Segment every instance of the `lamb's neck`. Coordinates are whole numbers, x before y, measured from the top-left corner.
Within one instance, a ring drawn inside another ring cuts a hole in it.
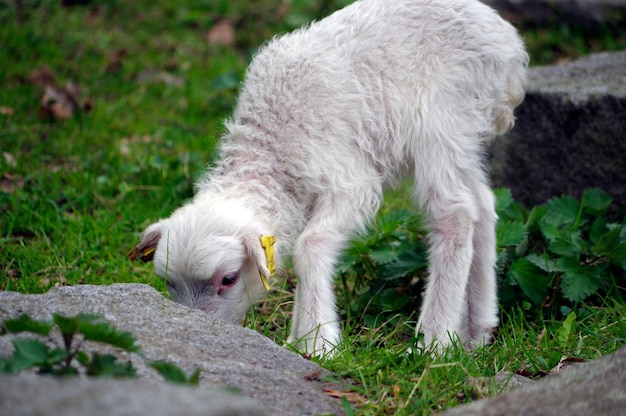
[[[275,169],[275,158],[269,154],[264,155],[260,152],[256,152],[231,144],[230,149],[222,149],[222,158],[197,186],[199,192],[208,192],[218,198],[223,198],[235,201],[253,212],[254,216],[270,230],[277,238],[279,246],[285,244],[285,249],[290,252],[296,237],[305,226],[307,207],[295,197],[293,190],[289,188],[291,182],[282,176],[282,172]]]

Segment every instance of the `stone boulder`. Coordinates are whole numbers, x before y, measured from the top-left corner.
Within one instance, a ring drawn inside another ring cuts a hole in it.
[[[136,416],[140,415],[157,416],[183,415],[188,416],[258,416],[265,414],[260,404],[255,400],[229,392],[205,388],[198,388],[160,383],[152,383],[142,380],[81,379],[72,377],[60,378],[26,374],[15,376],[0,376],[0,414],[7,416],[17,415],[42,416],[51,415],[74,416]]]
[[[108,286],[80,286],[53,288],[45,294],[28,295],[11,292],[0,292],[0,321],[27,313],[35,319],[48,319],[56,312],[69,316],[82,312],[100,314],[118,329],[132,333],[143,352],[145,360],[135,354],[115,352],[121,360],[129,360],[137,370],[139,381],[123,381],[123,387],[111,390],[114,396],[95,401],[93,390],[106,396],[110,386],[97,380],[74,380],[66,383],[80,383],[80,387],[71,387],[86,393],[75,395],[74,409],[96,403],[109,405],[101,414],[123,414],[124,407],[145,403],[145,411],[179,394],[171,390],[184,388],[163,383],[161,376],[144,361],[167,360],[177,365],[189,375],[198,366],[201,370],[200,389],[209,389],[202,393],[186,391],[179,396],[190,398],[188,406],[183,399],[171,402],[181,406],[179,414],[196,414],[198,401],[194,399],[206,395],[205,411],[218,391],[237,390],[239,395],[216,403],[215,412],[204,412],[209,415],[230,414],[312,415],[322,413],[343,414],[340,402],[322,392],[329,384],[317,380],[328,374],[317,365],[278,345],[254,331],[238,326],[225,324],[201,312],[172,302],[149,286],[136,284],[116,284]],[[17,391],[47,391],[48,396],[66,397],[69,388],[45,378],[27,378],[1,377],[0,382],[0,414],[8,416],[7,410],[31,400],[31,395],[9,393]],[[0,336],[0,356],[8,357],[12,354],[12,335]],[[68,415],[82,412],[47,411],[45,400],[38,400],[42,407],[27,414],[47,414]],[[88,348],[103,353],[112,353],[101,345],[88,344]],[[223,406],[232,403],[231,408],[223,413]],[[23,387],[8,390],[14,383]],[[72,401],[58,399],[61,404]]]
[[[626,18],[626,5],[623,0],[481,0],[508,18],[542,24],[557,20],[569,22],[577,26],[595,26],[603,24],[618,24]]]
[[[626,51],[595,54],[565,65],[534,67],[529,69],[529,84],[525,100],[516,110],[516,125],[509,134],[496,140],[490,150],[490,158],[492,182],[497,187],[509,187],[518,201],[529,207],[546,201],[553,196],[569,195],[579,198],[585,189],[591,187],[602,188],[610,194],[618,206],[626,206]]]
[[[623,347],[614,353],[594,361],[570,366],[553,375],[543,378],[537,382],[503,394],[464,405],[438,414],[442,416],[498,416],[502,415],[517,416],[567,415],[572,416],[613,416],[624,415],[626,411],[626,347]]]

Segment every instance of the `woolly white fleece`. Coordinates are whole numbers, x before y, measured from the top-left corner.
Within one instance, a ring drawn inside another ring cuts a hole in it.
[[[260,235],[275,235],[278,268],[291,255],[298,278],[290,340],[303,351],[322,355],[340,341],[339,322],[334,308],[333,273],[338,257],[350,238],[375,216],[385,188],[411,175],[414,179],[414,197],[429,223],[429,278],[417,329],[425,334],[425,343],[441,348],[449,344],[452,336],[458,336],[469,347],[489,341],[492,329],[498,324],[495,274],[495,222],[494,199],[483,168],[484,145],[513,126],[513,109],[523,100],[528,57],[516,30],[485,5],[475,0],[361,0],[318,22],[270,41],[260,49],[249,66],[232,119],[228,121],[220,147],[220,159],[198,184],[195,199],[146,230],[137,249],[157,248],[154,256],[156,272],[167,279],[174,299],[230,322],[240,322],[251,304],[265,294],[258,272],[268,275],[265,256],[259,242]]]

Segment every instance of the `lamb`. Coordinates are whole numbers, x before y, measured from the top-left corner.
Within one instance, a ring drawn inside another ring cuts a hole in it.
[[[194,200],[147,228],[129,257],[154,261],[155,272],[164,278],[174,300],[234,324],[241,321],[252,303],[261,299],[275,270],[281,271],[289,255],[298,278],[289,341],[303,352],[318,355],[330,353],[340,340],[340,323],[334,306],[333,271],[341,252],[356,233],[363,232],[380,205],[384,190],[412,176],[414,201],[428,221],[429,275],[416,331],[424,334],[424,344],[441,351],[458,337],[468,349],[487,343],[498,322],[495,264],[495,203],[484,168],[484,149],[495,137],[509,130],[514,124],[513,110],[524,98],[528,55],[516,30],[493,10],[476,0],[360,0],[307,27],[271,40],[259,50],[249,65],[232,118],[226,122],[218,160],[197,184]]]

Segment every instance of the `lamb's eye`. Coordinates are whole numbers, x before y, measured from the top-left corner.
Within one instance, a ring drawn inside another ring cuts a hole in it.
[[[222,282],[222,286],[229,286],[235,283],[237,280],[239,276],[239,272],[234,272],[228,274],[223,277]]]

